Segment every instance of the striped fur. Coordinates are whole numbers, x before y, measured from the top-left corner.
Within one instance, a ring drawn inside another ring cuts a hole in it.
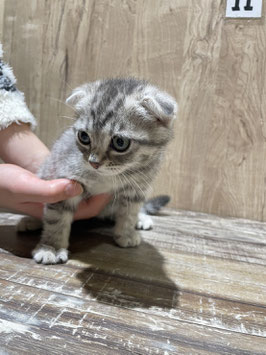
[[[1,42],[0,44],[0,111],[1,115],[0,120],[0,130],[6,128],[14,123],[29,123],[33,129],[36,127],[36,123],[35,119],[29,110],[25,102],[23,93],[19,91],[16,87],[16,79],[10,66],[2,60],[3,52]]]
[[[67,100],[68,104],[74,107],[76,114],[76,119],[74,125],[63,133],[54,145],[51,155],[41,168],[39,175],[45,179],[64,177],[75,180],[81,183],[84,189],[83,196],[47,206],[44,221],[44,229],[41,242],[33,252],[35,260],[42,263],[66,262],[69,232],[72,217],[78,203],[83,198],[100,193],[106,192],[113,195],[113,199],[102,213],[102,217],[109,216],[113,217],[116,221],[114,232],[114,238],[118,245],[124,247],[135,246],[140,243],[139,233],[135,230],[135,226],[146,229],[151,227],[152,223],[151,219],[145,219],[145,213],[139,214],[158,168],[166,146],[172,137],[172,123],[177,111],[177,106],[174,99],[157,88],[142,80],[130,79],[109,79],[83,85],[75,90]],[[121,139],[129,143],[128,149],[122,152],[114,150],[114,137],[118,137],[121,145]],[[79,139],[80,132],[86,133],[89,137],[90,144],[82,144]],[[95,163],[100,167],[95,170]]]

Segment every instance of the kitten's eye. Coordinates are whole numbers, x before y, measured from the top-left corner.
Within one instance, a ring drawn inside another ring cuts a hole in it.
[[[89,145],[90,143],[90,138],[88,134],[84,131],[79,131],[78,134],[78,138],[80,142],[84,145]]]
[[[116,136],[112,138],[111,143],[111,147],[118,152],[123,152],[127,150],[129,148],[130,144],[130,140],[126,138],[117,136]]]

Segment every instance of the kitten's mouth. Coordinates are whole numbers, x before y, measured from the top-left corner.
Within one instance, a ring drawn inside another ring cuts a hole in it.
[[[122,170],[115,167],[110,167],[102,166],[96,170],[94,170],[98,175],[105,176],[116,176],[120,174],[121,174]]]
[[[115,176],[120,174],[120,172],[116,170],[112,169],[107,169],[109,170],[99,170],[96,172],[100,175],[105,176]]]
[[[99,176],[115,176],[119,175],[125,171],[126,169],[126,167],[125,166],[110,164],[100,164],[96,165],[89,162],[89,166],[88,166],[90,171]]]

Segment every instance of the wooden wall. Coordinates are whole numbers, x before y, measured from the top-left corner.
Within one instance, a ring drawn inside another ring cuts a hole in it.
[[[170,148],[155,186],[156,193],[167,193],[172,195],[172,207],[213,213],[224,216],[237,216],[266,221],[265,199],[266,155],[266,90],[265,86],[266,70],[266,29],[265,18],[257,20],[225,20],[225,0],[74,0],[0,0],[0,30],[5,52],[5,58],[13,67],[18,79],[18,87],[24,91],[30,108],[39,121],[37,133],[49,146],[70,121],[62,116],[71,116],[71,111],[62,103],[73,88],[83,82],[105,77],[132,75],[150,80],[175,96],[179,103],[179,118],[175,126],[175,139]]]

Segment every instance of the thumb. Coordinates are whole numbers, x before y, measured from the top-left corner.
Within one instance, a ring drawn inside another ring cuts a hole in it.
[[[63,179],[50,180],[48,181],[36,178],[35,183],[31,185],[31,189],[27,191],[27,196],[30,202],[54,203],[74,197],[81,194],[83,190],[80,184],[74,181]]]
[[[81,219],[86,219],[91,218],[96,216],[101,212],[111,199],[111,195],[107,194],[98,194],[100,195],[95,195],[90,197],[88,200],[84,200],[80,203],[77,211],[74,217],[74,219],[78,220]]]
[[[24,202],[28,203],[32,202],[49,203],[53,203],[73,197],[81,194],[83,190],[80,184],[74,181],[66,179],[43,180],[29,171],[15,165],[9,164],[0,164],[0,191],[8,191],[13,199],[18,203]]]

